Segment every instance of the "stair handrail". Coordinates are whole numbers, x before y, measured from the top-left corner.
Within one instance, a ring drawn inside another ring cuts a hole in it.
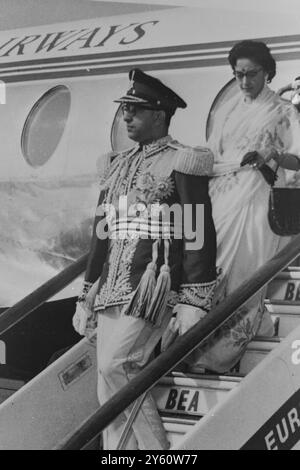
[[[63,289],[81,274],[85,271],[88,257],[88,253],[83,255],[77,260],[40,286],[28,295],[26,296],[11,307],[2,312],[0,316],[0,335],[1,335],[26,317],[44,303]]]
[[[56,449],[60,450],[77,450],[83,447],[102,431],[121,413],[140,396],[153,388],[156,383],[194,350],[198,347],[233,315],[235,311],[253,296],[299,255],[300,251],[300,233],[272,258],[260,268],[249,279],[245,281],[220,304],[211,309],[208,315],[201,320],[183,335],[165,351],[143,368],[141,372],[98,409],[93,415],[83,422],[81,426]]]

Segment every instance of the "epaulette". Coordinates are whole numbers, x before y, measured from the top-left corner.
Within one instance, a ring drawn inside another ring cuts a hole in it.
[[[168,143],[168,146],[176,150],[176,159],[174,169],[175,170],[182,173],[194,175],[211,175],[213,168],[214,158],[213,154],[209,148],[203,147],[189,147],[182,144],[176,141],[172,141]]]

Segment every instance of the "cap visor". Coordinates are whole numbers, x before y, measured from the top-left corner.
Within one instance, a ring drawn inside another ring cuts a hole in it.
[[[114,102],[119,103],[124,103],[141,104],[151,104],[146,100],[135,96],[131,96],[127,95],[129,96],[124,96],[116,100],[114,100]]]

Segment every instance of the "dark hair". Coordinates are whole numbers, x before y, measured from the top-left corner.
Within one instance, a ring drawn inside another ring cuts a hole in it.
[[[235,44],[229,53],[228,60],[233,70],[235,69],[236,63],[238,59],[245,58],[252,60],[258,64],[263,67],[264,71],[268,73],[268,82],[271,82],[276,74],[276,62],[271,54],[270,50],[265,43],[257,41],[245,40]]]

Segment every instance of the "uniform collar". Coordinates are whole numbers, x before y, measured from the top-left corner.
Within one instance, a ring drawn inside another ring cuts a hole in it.
[[[144,145],[142,144],[138,144],[139,151],[140,150],[142,150],[147,154],[151,152],[152,153],[153,151],[165,146],[167,144],[174,139],[169,135],[168,135],[149,143]]]

